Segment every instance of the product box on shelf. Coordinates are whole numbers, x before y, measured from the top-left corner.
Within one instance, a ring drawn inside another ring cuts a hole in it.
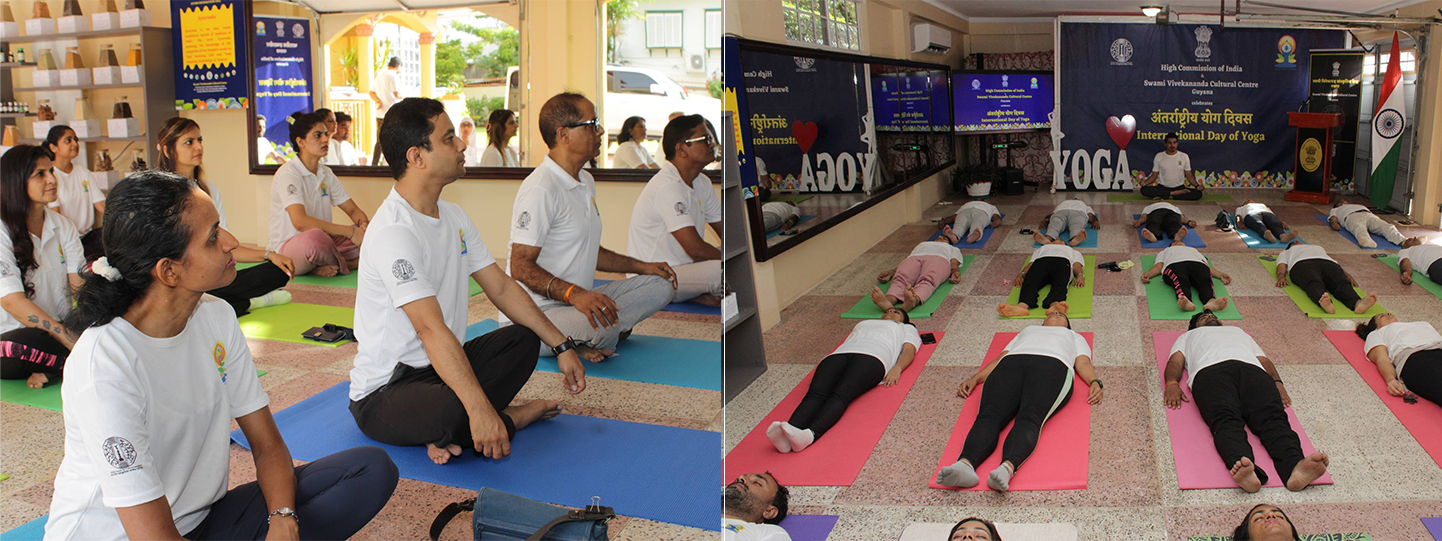
[[[37,69],[32,71],[32,86],[36,88],[43,88],[56,86],[60,86],[60,77],[59,70],[43,70]]]
[[[117,66],[107,66],[91,68],[93,80],[93,84],[100,85],[120,84],[122,80],[121,72],[122,68]]]
[[[37,19],[29,19],[25,21],[25,29],[26,35],[31,36],[52,35],[58,33],[55,20],[51,18],[41,18]]]
[[[75,131],[77,137],[83,139],[105,137],[101,130],[101,122],[98,120],[84,120],[82,121],[72,121],[67,124]]]
[[[50,129],[54,126],[62,124],[60,121],[36,121],[31,124],[32,130],[32,137],[38,139],[42,139],[46,138]]]
[[[85,68],[77,69],[64,69],[60,70],[60,86],[79,86],[92,84],[92,74],[91,69]]]
[[[141,78],[142,66],[120,66],[120,78],[122,83],[127,84],[137,84],[141,82]]]
[[[91,23],[92,29],[96,31],[116,29],[120,27],[120,14],[112,12],[104,12],[100,13],[95,13],[91,15]]]
[[[149,11],[145,9],[129,9],[120,12],[120,27],[127,28],[147,26],[151,26],[151,17]]]
[[[139,135],[138,119],[134,118],[125,118],[121,119],[108,119],[108,131],[109,137],[114,138],[134,137]]]
[[[21,36],[19,22],[10,21],[8,22],[0,22],[0,38],[8,38],[19,37]]]
[[[58,19],[58,33],[71,33],[86,32],[90,30],[90,22],[88,18],[83,16],[66,16]]]

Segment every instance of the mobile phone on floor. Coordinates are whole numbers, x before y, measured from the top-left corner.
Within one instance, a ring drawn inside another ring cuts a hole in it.
[[[924,333],[920,335],[921,341],[923,345],[930,345],[936,343],[935,337],[933,333]]]

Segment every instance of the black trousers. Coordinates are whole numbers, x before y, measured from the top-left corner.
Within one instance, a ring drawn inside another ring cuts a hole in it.
[[[1442,405],[1442,349],[1435,349],[1415,352],[1409,356],[1403,370],[1406,377],[1399,376],[1409,390],[1418,396],[1437,404]]]
[[[290,277],[277,266],[269,262],[265,262],[259,265],[237,271],[236,277],[230,285],[206,292],[225,301],[231,305],[238,317],[248,313],[251,298],[262,296],[269,292],[283,287],[288,284]]]
[[[1427,277],[1435,283],[1442,284],[1442,259],[1433,262],[1426,271]]]
[[[1063,257],[1045,257],[1031,261],[1030,267],[1024,276],[1017,302],[1024,304],[1030,308],[1045,307],[1050,307],[1053,303],[1066,300],[1069,284],[1072,279],[1072,261]],[[1040,289],[1047,285],[1051,287],[1045,299],[1039,305],[1037,301]]]
[[[1140,194],[1146,197],[1179,200],[1201,200],[1204,191],[1188,187],[1169,188],[1159,185],[1144,186],[1139,189]],[[1176,195],[1172,195],[1173,191],[1185,189],[1187,193]]]
[[[438,447],[454,444],[466,448],[474,448],[468,416],[463,404],[432,366],[416,368],[399,363],[389,383],[358,401],[351,401],[350,410],[358,426],[365,435],[382,443],[405,446],[432,444]],[[508,437],[513,438],[516,430],[514,422],[504,411],[533,373],[537,362],[540,340],[534,332],[520,325],[509,325],[465,343],[463,347],[476,378],[491,404],[507,427]]]
[[[1192,386],[1193,398],[1204,421],[1210,429],[1216,450],[1229,470],[1243,456],[1255,462],[1255,455],[1248,441],[1245,427],[1257,436],[1273,461],[1278,475],[1285,479],[1289,478],[1296,465],[1304,459],[1299,437],[1292,429],[1274,381],[1263,368],[1242,361],[1231,360],[1206,367],[1197,373]],[[1255,469],[1259,480],[1264,484],[1269,480],[1267,474],[1259,467]]]
[[[1190,298],[1193,287],[1197,290],[1197,304],[1205,304],[1215,298],[1213,281],[1210,272],[1210,268],[1205,264],[1194,261],[1183,261],[1167,265],[1162,272],[1162,277],[1167,284],[1174,288],[1178,295]]]
[[[1144,228],[1152,232],[1155,237],[1159,240],[1165,237],[1170,237],[1175,238],[1182,225],[1182,216],[1176,212],[1169,209],[1159,209],[1150,213],[1145,216]]]
[[[372,152],[371,160],[368,165],[380,165],[380,160],[383,154],[379,135],[381,126],[383,125],[384,117],[376,117],[377,126],[376,133],[376,137]]]
[[[40,329],[27,327],[0,334],[0,379],[25,379],[35,373],[43,373],[50,377],[61,376],[65,361],[71,351],[57,340],[48,332]]]
[[[789,419],[788,423],[800,429],[811,429],[818,439],[838,422],[851,402],[880,383],[885,378],[885,366],[878,358],[869,355],[853,353],[830,354],[817,366],[806,394]]]
[[[1255,232],[1260,236],[1270,231],[1274,236],[1279,238],[1284,235],[1285,230],[1280,219],[1272,212],[1265,211],[1251,214],[1242,219],[1243,226]]]
[[[1071,372],[1064,363],[1055,358],[1041,355],[1009,355],[994,362],[999,363],[984,383],[985,392],[981,393],[978,415],[966,438],[959,459],[968,459],[975,468],[995,451],[999,434],[1008,422],[1015,422],[1003,446],[1002,457],[1018,469],[1035,449],[1043,423],[1066,404],[1073,391]]]
[[[92,262],[105,255],[102,239],[101,229],[98,227],[85,234],[80,237],[85,258],[87,262]]]
[[[1313,302],[1318,302],[1323,295],[1330,292],[1333,298],[1351,310],[1360,299],[1340,265],[1334,261],[1321,259],[1308,259],[1296,263],[1288,272],[1292,282],[1302,289]]]

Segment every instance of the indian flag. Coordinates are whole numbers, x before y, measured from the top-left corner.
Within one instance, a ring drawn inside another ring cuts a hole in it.
[[[1400,87],[1401,77],[1398,34],[1394,32],[1390,57],[1372,123],[1371,152],[1371,199],[1375,207],[1385,207],[1391,199],[1402,145],[1400,136],[1405,128],[1405,112],[1404,93]]]

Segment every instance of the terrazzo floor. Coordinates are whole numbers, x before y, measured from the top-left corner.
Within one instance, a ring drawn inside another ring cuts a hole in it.
[[[1236,199],[1233,203],[1182,203],[1177,206],[1198,222],[1205,253],[1234,280],[1228,287],[1243,319],[1224,323],[1247,329],[1277,365],[1310,441],[1330,455],[1334,485],[1312,487],[1297,493],[1273,487],[1251,495],[1234,490],[1178,490],[1159,377],[1153,358],[1152,331],[1185,331],[1186,321],[1150,321],[1139,268],[1142,249],[1130,221],[1147,203],[1107,203],[1103,193],[1081,194],[1104,222],[1097,248],[1080,250],[1102,262],[1130,259],[1139,265],[1123,272],[1096,272],[1093,318],[1073,320],[1074,330],[1095,333],[1095,365],[1106,386],[1105,403],[1092,408],[1087,489],[1074,491],[963,492],[928,489],[927,483],[964,401],[955,395],[959,383],[976,372],[994,332],[1018,331],[1036,321],[1000,321],[994,311],[1032,247],[1031,237],[1016,231],[1035,227],[1054,205],[1073,194],[1036,192],[990,199],[1007,218],[982,250],[963,250],[977,258],[931,319],[914,320],[921,332],[943,331],[947,333],[851,487],[792,487],[792,513],[840,515],[829,541],[895,540],[911,522],[951,522],[970,515],[1008,522],[1068,522],[1078,527],[1080,539],[1183,540],[1195,535],[1228,535],[1248,508],[1263,501],[1280,505],[1305,533],[1369,533],[1374,540],[1422,541],[1431,539],[1418,518],[1442,516],[1442,471],[1320,332],[1353,328],[1354,320],[1308,319],[1275,285],[1254,256],[1267,251],[1250,249],[1234,234],[1211,225],[1218,210],[1232,211],[1249,197],[1267,204],[1309,242],[1323,246],[1390,310],[1406,321],[1427,321],[1442,330],[1442,301],[1416,286],[1401,286],[1394,271],[1310,216],[1326,213],[1326,206],[1284,201],[1280,190],[1221,190]],[[964,199],[949,199],[929,208],[921,222],[905,224],[783,310],[781,323],[764,334],[769,370],[726,406],[724,442],[728,453],[857,323],[838,317],[870,288],[877,273],[895,265],[935,230],[931,221],[952,213]],[[1404,233],[1442,240],[1438,232],[1404,227]]]
[[[717,391],[589,377],[587,391],[573,397],[560,388],[558,374],[537,372],[521,391],[516,401],[547,398],[561,402],[565,412],[579,415],[719,432],[722,427],[721,393]],[[62,413],[9,403],[0,403],[0,471],[12,477],[0,483],[0,533],[47,514],[52,497],[54,478],[63,456],[64,427]],[[271,401],[271,411],[278,411],[348,379],[356,344],[332,347],[249,339],[256,366],[269,372],[260,380]],[[431,522],[445,505],[475,496],[474,491],[402,478],[388,505],[352,540],[426,540]],[[637,326],[634,334],[719,341],[722,325],[717,317],[661,312]],[[637,541],[715,539],[714,532],[631,517],[621,517],[610,524],[611,540]],[[295,302],[352,307],[356,290],[329,286],[290,285]],[[232,487],[255,480],[255,471],[250,452],[232,443],[230,481]],[[468,323],[497,317],[499,311],[481,294],[469,301]],[[442,540],[467,540],[472,538],[469,515],[462,515],[445,530]],[[618,279],[601,273],[598,278]]]

